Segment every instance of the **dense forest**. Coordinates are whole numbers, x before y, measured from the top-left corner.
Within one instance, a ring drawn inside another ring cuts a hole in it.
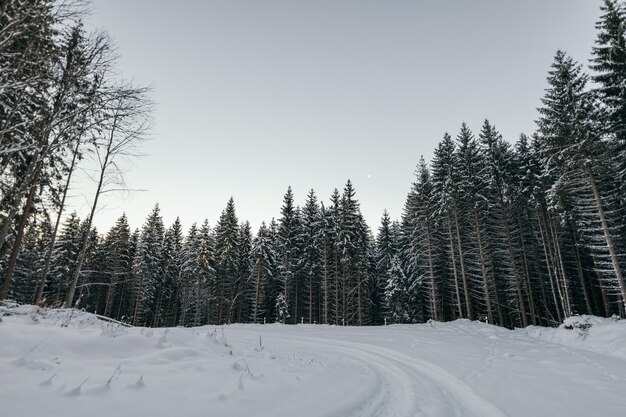
[[[105,32],[87,33],[80,22],[89,4],[46,0],[3,0],[0,7],[0,298],[49,306],[73,306],[136,325],[167,326],[253,322],[314,323],[348,325],[371,325],[465,318],[511,327],[558,324],[571,314],[626,315],[626,4],[615,0],[605,0],[597,24],[597,35],[588,66],[576,62],[562,50],[555,53],[537,118],[537,131],[514,141],[505,140],[490,120],[474,132],[464,123],[453,136],[445,132],[430,162],[420,159],[400,220],[393,220],[386,211],[375,231],[363,219],[355,187],[349,180],[323,202],[312,189],[301,206],[295,202],[291,188],[286,189],[278,217],[262,224],[257,232],[238,218],[232,197],[214,226],[205,221],[184,231],[179,220],[166,227],[157,204],[140,229],[132,230],[124,214],[105,235],[92,226],[100,195],[124,187],[120,161],[132,154],[147,134],[151,119],[150,91],[119,79],[112,42]],[[76,168],[86,160],[95,161],[93,175],[94,197],[89,215],[81,219],[65,206]]]

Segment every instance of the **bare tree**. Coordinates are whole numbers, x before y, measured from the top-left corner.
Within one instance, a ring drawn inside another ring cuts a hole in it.
[[[102,110],[108,114],[106,126],[98,131],[102,134],[94,139],[94,153],[99,167],[95,191],[90,213],[86,220],[87,225],[76,267],[65,298],[65,307],[71,307],[88,246],[88,237],[98,205],[99,200],[102,194],[126,189],[122,171],[119,165],[119,160],[125,157],[134,156],[133,152],[137,145],[144,140],[150,127],[152,104],[148,98],[149,88],[138,88],[125,84],[115,88],[111,93],[113,98],[110,102],[111,106]]]

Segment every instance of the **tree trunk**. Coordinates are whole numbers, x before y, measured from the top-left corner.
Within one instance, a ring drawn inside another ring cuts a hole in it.
[[[618,258],[618,257],[609,228],[595,179],[591,167],[587,166],[586,169],[589,181],[591,186],[604,235],[609,252],[612,264],[621,294],[622,300],[622,304],[626,307],[626,284]]]
[[[136,289],[137,292],[135,301],[135,305],[133,313],[133,324],[135,327],[138,323],[139,312],[140,306],[142,299],[141,292],[143,284],[143,275],[141,275],[141,277],[138,284],[139,284]]]
[[[554,240],[554,245],[556,256],[558,261],[558,265],[556,265],[560,267],[563,288],[562,293],[563,293],[562,297],[564,302],[564,311],[566,316],[568,317],[572,315],[572,312],[568,279],[564,265],[564,261],[562,256],[560,247],[560,243],[558,239],[558,234],[555,221],[553,218],[551,221],[552,233]]]
[[[110,317],[115,291],[115,287],[117,279],[117,276],[115,270],[110,274],[110,284],[107,293],[104,312],[103,313],[104,316]]]
[[[465,270],[464,259],[461,240],[457,209],[456,204],[455,205],[453,212],[455,222],[457,242],[459,251],[459,256],[461,269],[461,273],[463,285],[465,300],[467,317],[469,320],[473,320],[473,314],[471,306],[471,302],[470,298],[468,281]]]
[[[41,303],[49,269],[58,231],[60,224],[71,179],[75,166],[81,140],[79,139],[74,150],[68,174],[60,203],[50,244],[46,253],[42,275],[37,285],[36,294],[34,300],[34,304],[38,305]]]
[[[431,243],[430,224],[428,224],[428,220],[426,220],[427,224],[427,250],[429,269],[431,285],[431,317],[437,322],[439,318],[437,308],[437,292],[433,266],[432,253]]]
[[[539,226],[544,255],[546,266],[548,272],[552,295],[553,295],[553,300],[557,315],[559,324],[562,320],[561,309],[559,308],[559,304],[556,290],[559,288],[555,288],[555,282],[558,278],[555,276],[553,277],[552,271],[556,276],[556,271],[554,271],[550,261],[552,254],[551,247],[548,242],[549,238],[547,230],[541,225],[545,225],[547,229],[547,221],[546,221],[542,210],[537,209],[538,224]],[[544,238],[544,228],[546,236]],[[538,215],[541,214],[541,217]]]
[[[534,298],[533,296],[529,270],[528,261],[525,245],[523,233],[522,224],[518,216],[517,222],[518,221],[520,244],[522,253],[522,257],[524,268],[524,272],[525,284],[529,302],[530,313],[531,317],[531,323],[534,325],[538,324],[536,320],[537,316]],[[543,288],[540,289],[543,291]]]
[[[17,231],[17,233],[13,247],[8,263],[6,273],[0,294],[0,300],[4,300],[8,296],[17,259],[20,249],[25,227],[27,223],[37,186],[33,185],[30,191],[25,204],[24,209]]]
[[[478,241],[479,253],[481,272],[483,280],[483,285],[484,297],[486,305],[489,323],[493,323],[493,317],[488,280],[486,270],[485,259],[484,255],[482,237],[481,237],[479,221],[478,220],[477,210],[474,208],[474,217],[475,229]]]
[[[65,308],[71,308],[76,287],[79,279],[89,241],[89,236],[91,229],[94,216],[96,211],[97,205],[104,183],[105,175],[107,170],[113,142],[113,137],[115,129],[115,120],[114,123],[107,147],[103,162],[101,166],[100,174],[89,217],[88,216],[82,247],[78,259],[76,268],[65,299]]]
[[[527,327],[528,325],[525,306],[521,286],[521,281],[517,267],[516,257],[513,248],[510,228],[508,221],[509,218],[508,211],[501,193],[500,194],[500,202],[504,216],[504,223],[507,239],[507,245],[508,249],[515,281],[516,291],[523,327]]]
[[[447,217],[448,229],[448,233],[450,249],[450,253],[453,272],[455,288],[455,292],[458,311],[458,319],[463,317],[462,305],[460,293],[459,283],[456,265],[453,236],[452,235],[452,228],[451,221],[449,213]]]
[[[7,236],[14,217],[19,212],[19,203],[23,195],[36,184],[41,166],[39,159],[40,153],[40,148],[34,154],[22,181],[15,192],[12,190],[10,194],[14,196],[6,217],[0,229],[0,256],[2,256]],[[0,302],[2,299],[2,293],[0,293]]]
[[[334,302],[335,306],[335,325],[338,325],[340,323],[339,318],[340,311],[339,310],[339,279],[338,268],[339,270],[337,252],[335,247],[334,260],[334,277],[333,275],[334,282],[335,298]]]
[[[362,280],[360,275],[359,273],[357,280],[358,280],[357,284],[358,292],[358,301],[358,325],[361,326],[362,324],[362,305],[361,284]]]
[[[323,312],[323,324],[328,324],[328,245],[326,239],[324,240],[323,261],[323,281],[324,291]]]
[[[573,243],[575,251],[575,256],[577,268],[578,273],[581,287],[587,311],[587,314],[594,314],[586,286],[585,280],[583,272],[581,260],[579,251],[578,242],[576,238],[576,231],[572,226],[572,231]]]

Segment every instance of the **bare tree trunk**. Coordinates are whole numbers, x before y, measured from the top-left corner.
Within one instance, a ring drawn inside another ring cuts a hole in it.
[[[194,325],[197,326],[199,325],[200,313],[200,281],[197,277],[196,280],[196,291],[195,310]]]
[[[603,303],[603,308],[605,317],[609,317],[611,314],[610,302],[603,280],[597,267],[594,268]],[[597,264],[596,259],[592,252],[592,257],[595,267]]]
[[[328,245],[326,239],[324,241],[323,260],[324,264],[323,279],[324,292],[323,311],[323,324],[328,324]]]
[[[518,216],[517,222],[518,221],[520,244],[522,253],[522,257],[524,269],[524,275],[526,291],[528,296],[531,319],[531,324],[536,325],[537,324],[536,317],[537,316],[534,298],[533,296],[529,270],[528,261],[525,245],[522,227],[522,224]],[[543,285],[541,284],[542,287],[541,290],[543,293]]]
[[[338,325],[340,323],[339,318],[340,311],[339,310],[339,287],[338,260],[337,255],[335,249],[334,258],[334,280],[335,286],[334,284],[335,294],[335,325]]]
[[[477,235],[479,250],[479,256],[480,260],[481,272],[483,280],[483,285],[484,297],[486,305],[489,323],[493,323],[493,316],[489,288],[484,255],[482,238],[481,236],[479,223],[476,209],[474,209],[474,216],[475,230]]]
[[[309,298],[308,302],[309,324],[313,324],[313,278],[310,273],[309,276]]]
[[[357,279],[359,281],[357,282],[358,294],[358,325],[361,326],[362,324],[362,310],[361,289],[361,281],[360,273]]]
[[[463,317],[462,305],[460,293],[459,283],[456,265],[453,236],[452,235],[452,228],[451,221],[449,213],[447,217],[448,229],[448,233],[450,249],[451,260],[453,272],[455,288],[455,292],[458,311],[458,319]]]
[[[120,290],[120,294],[118,308],[116,315],[116,320],[121,320],[121,313],[123,305],[124,298],[125,288],[126,287],[125,280],[122,280],[122,287]]]
[[[456,203],[453,212],[455,221],[457,242],[459,251],[459,256],[461,269],[461,273],[463,285],[465,300],[467,317],[469,320],[473,320],[473,314],[471,306],[471,302],[470,298],[468,281],[466,275],[464,262],[464,258],[461,241],[460,230],[458,218]]]
[[[109,138],[103,162],[101,164],[101,168],[96,190],[89,217],[87,219],[87,226],[83,238],[83,242],[74,273],[67,292],[64,304],[65,308],[71,308],[76,287],[78,282],[85,257],[89,241],[89,236],[98,201],[101,193],[109,163],[109,159],[113,155],[111,154],[118,115],[116,115],[114,120],[112,129]]]
[[[578,245],[578,241],[577,241],[574,228],[572,228],[572,234],[576,261],[579,278],[584,300],[586,305],[587,310],[587,314],[593,314],[594,312],[592,308],[585,281],[582,266]]]
[[[589,181],[591,186],[604,235],[614,271],[620,289],[622,300],[622,304],[626,307],[626,283],[619,262],[618,257],[609,228],[606,218],[600,195],[597,186],[591,167],[587,166],[586,169]]]
[[[187,311],[188,305],[189,291],[187,286],[185,285],[183,292],[182,302],[180,316],[180,321],[183,326],[187,326]],[[221,311],[221,307],[219,310],[218,308],[218,323],[216,324],[220,324],[219,319],[220,321],[220,317],[219,315]]]
[[[133,317],[132,322],[135,327],[138,323],[139,311],[142,300],[141,292],[143,285],[143,276],[142,274],[136,289],[135,305],[133,313]]]
[[[555,275],[554,279],[552,272],[556,275],[556,271],[554,271],[550,261],[552,254],[551,247],[548,242],[549,238],[547,229],[545,231],[546,236],[544,238],[544,229],[543,224],[547,228],[547,223],[548,222],[544,223],[545,219],[543,212],[537,209],[538,224],[539,226],[544,255],[549,277],[551,289],[554,305],[556,309],[558,320],[560,322],[562,322],[562,318],[561,311],[557,297],[557,292],[555,291],[559,288],[555,288],[555,281],[558,279]],[[539,215],[541,212],[541,218]]]
[[[504,216],[504,223],[507,239],[507,245],[511,262],[511,266],[514,274],[516,291],[523,327],[527,327],[528,323],[524,301],[521,286],[521,280],[517,266],[516,257],[513,249],[511,233],[508,221],[509,217],[508,210],[501,193],[500,194],[500,202]]]
[[[257,323],[258,317],[258,308],[260,300],[259,299],[260,293],[260,289],[261,269],[259,265],[260,261],[261,260],[257,260],[257,275],[255,285],[255,298],[253,310],[253,319],[254,323]]]
[[[342,318],[344,320],[344,324],[347,324],[348,318],[348,309],[347,311],[348,305],[347,307],[348,296],[347,292],[349,280],[348,278],[347,267],[348,266],[344,266],[344,269],[342,277],[342,307],[343,311]]]
[[[114,297],[115,291],[115,287],[117,279],[115,271],[110,274],[110,283],[109,287],[107,291],[107,295],[105,304],[105,308],[103,314],[105,316],[110,317],[110,314]]]
[[[31,161],[28,166],[26,173],[16,191],[10,191],[13,196],[13,201],[10,205],[5,219],[4,220],[0,229],[0,255],[2,252],[10,227],[13,222],[13,219],[19,210],[19,203],[23,195],[36,184],[40,169],[41,169],[41,164],[39,160],[40,156],[40,150],[38,149],[33,156]],[[0,294],[0,300],[2,300],[2,294],[4,291]]]
[[[294,306],[294,324],[298,324],[299,306],[299,281],[298,277],[294,274],[295,288],[295,292],[294,297],[295,301]]]
[[[562,280],[563,290],[564,309],[566,316],[572,316],[572,311],[568,279],[565,268],[563,258],[561,252],[555,220],[552,218],[551,224],[553,232],[554,243],[555,251],[560,268]]]
[[[439,318],[437,308],[437,292],[433,264],[432,253],[431,240],[430,225],[427,219],[427,250],[429,269],[431,285],[431,317],[437,322]]]

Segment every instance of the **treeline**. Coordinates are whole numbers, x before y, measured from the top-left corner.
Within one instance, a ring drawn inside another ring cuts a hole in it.
[[[64,205],[54,204],[55,212],[38,208],[56,201],[53,183],[69,184],[68,169],[58,170],[58,175],[47,174],[54,164],[45,165],[34,192],[39,202],[11,218],[9,253],[3,255],[2,268],[9,296],[17,301],[56,305],[76,306],[138,325],[167,326],[252,322],[319,323],[345,325],[422,322],[427,320],[478,319],[505,326],[552,325],[575,313],[625,316],[626,295],[626,43],[626,10],[621,1],[605,0],[588,73],[566,53],[558,51],[551,66],[535,132],[510,144],[487,119],[475,134],[465,123],[454,136],[444,134],[429,165],[421,158],[400,219],[394,222],[385,211],[376,234],[366,225],[351,181],[322,202],[312,189],[301,207],[296,204],[290,187],[284,197],[279,216],[252,233],[249,223],[238,220],[233,199],[229,200],[217,223],[211,228],[206,220],[184,232],[179,221],[166,228],[157,205],[140,230],[132,231],[124,215],[104,237],[92,228],[93,213],[82,221],[74,214],[65,217],[60,228],[56,226]],[[3,173],[3,201],[8,198],[4,187],[17,185],[18,159],[10,159],[17,168]],[[67,167],[72,151],[58,154],[59,165]],[[28,206],[27,186],[19,199],[20,207]],[[100,128],[86,137],[99,137]]]

